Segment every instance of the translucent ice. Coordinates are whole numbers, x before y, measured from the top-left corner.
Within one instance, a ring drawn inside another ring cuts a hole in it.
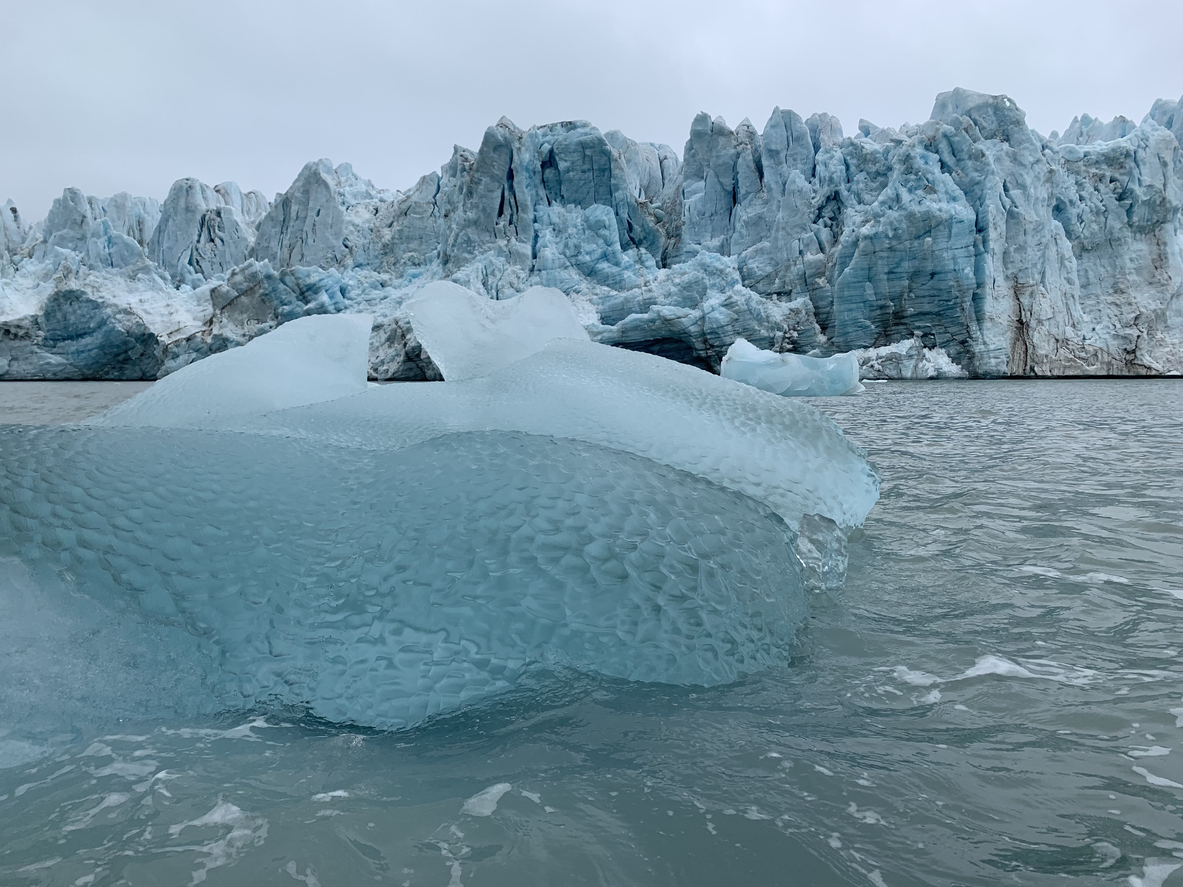
[[[779,353],[759,349],[743,338],[739,338],[732,345],[723,359],[720,372],[723,377],[735,380],[772,393],[785,396],[830,396],[856,394],[864,390],[859,381],[859,365],[856,354],[845,353],[826,358],[818,358],[789,353]]]
[[[339,398],[366,390],[368,350],[372,318],[368,315],[318,315],[297,319],[244,345],[187,366],[157,382],[154,386],[90,421],[94,425],[143,425],[161,427],[209,427],[242,417]]]
[[[478,433],[447,435],[396,452],[338,447],[331,443],[189,429],[0,427],[0,554],[58,572],[62,581],[113,611],[123,607],[128,630],[141,636],[143,623],[182,628],[217,648],[218,655],[184,663],[183,674],[210,660],[218,665],[202,682],[247,706],[269,700],[306,706],[322,718],[398,728],[510,686],[530,662],[548,661],[620,678],[711,686],[787,660],[806,608],[789,528],[772,511],[749,497],[637,456],[587,443],[524,434]],[[50,710],[69,687],[45,686],[41,698]],[[166,693],[156,709],[144,708],[144,716],[169,712]]]
[[[807,608],[795,530],[804,515],[814,544],[862,522],[877,497],[878,479],[859,450],[815,409],[658,357],[562,337],[478,379],[368,387],[364,375],[368,318],[324,317],[298,320],[248,345],[183,370],[88,427],[0,428],[0,554],[103,607],[136,638],[170,631],[195,640],[170,668],[201,690],[202,705],[280,703],[304,706],[322,718],[396,728],[510,687],[530,663],[547,662],[632,680],[712,686],[787,660]],[[838,561],[817,550],[809,584],[825,586]],[[66,689],[50,687],[42,696],[55,701]]]
[[[418,443],[440,434],[484,430],[515,431],[579,440],[628,452],[694,474],[767,503],[792,527],[806,514],[823,515],[846,529],[860,525],[878,498],[878,477],[859,448],[846,439],[835,424],[812,407],[655,356],[571,339],[554,339],[536,353],[486,377],[457,382],[388,385],[369,389],[359,396],[271,414],[250,424],[251,429],[326,441],[338,447],[390,448]]]
[[[482,297],[465,288],[444,280],[427,285],[407,307],[416,335],[448,381],[457,381],[486,375],[538,351],[552,338],[568,338],[588,342],[589,337],[563,293],[554,288],[534,287],[516,297],[502,301]]]

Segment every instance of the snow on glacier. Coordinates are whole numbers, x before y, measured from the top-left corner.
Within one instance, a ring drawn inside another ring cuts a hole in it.
[[[731,345],[721,364],[720,375],[777,395],[802,397],[852,395],[864,390],[859,381],[859,361],[854,353],[843,353],[824,358],[785,353],[781,354],[757,348],[741,337]]]
[[[192,642],[150,680],[183,679],[196,688],[193,705],[293,704],[332,720],[396,729],[512,687],[524,668],[539,662],[633,680],[712,686],[788,660],[807,607],[794,529],[807,514],[832,527],[860,524],[877,497],[878,476],[832,422],[811,408],[654,356],[563,337],[484,376],[458,381],[368,387],[364,371],[368,318],[329,316],[294,321],[240,349],[212,356],[87,426],[0,429],[0,556],[109,612],[101,621],[143,634],[181,632]],[[304,374],[272,398],[260,396],[260,382],[286,370]],[[150,718],[167,707],[137,697],[136,711]],[[73,723],[84,715],[67,705],[58,714]]]

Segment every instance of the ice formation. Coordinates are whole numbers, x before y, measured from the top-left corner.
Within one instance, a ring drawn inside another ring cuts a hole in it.
[[[925,347],[922,337],[918,337],[875,348],[861,349],[855,352],[859,363],[861,379],[874,380],[913,380],[966,378],[967,374],[964,369],[952,361],[942,347]]]
[[[241,347],[185,367],[132,398],[89,421],[94,425],[141,425],[163,427],[221,427],[237,417],[246,417],[353,395],[366,390],[368,353],[372,316],[360,314],[301,317]]]
[[[586,342],[590,339],[563,293],[553,288],[533,287],[522,294],[504,301],[487,299],[453,283],[441,281],[428,284],[407,307],[407,312],[417,336],[446,380],[455,381],[483,376],[536,352],[553,338],[568,338]]]
[[[860,352],[886,376],[1160,374],[1183,371],[1183,151],[1183,102],[1158,100],[1139,125],[1122,117],[1104,124],[1084,114],[1051,139],[1032,131],[1012,99],[956,89],[938,96],[929,121],[892,130],[863,121],[849,137],[832,116],[775,109],[762,131],[700,114],[692,123],[681,159],[669,146],[641,143],[578,121],[522,129],[504,119],[488,129],[477,151],[457,147],[450,161],[403,193],[384,192],[343,164],[310,162],[275,203],[228,183],[211,188],[191,178],[178,181],[161,204],[151,198],[93,198],[69,188],[38,225],[9,204],[0,218],[0,378],[155,378],[307,314],[353,312],[374,314],[369,373],[376,379],[438,379],[441,375],[407,315],[406,304],[433,281],[449,280],[496,301],[542,285],[563,291],[592,339],[715,369],[737,337],[775,352]],[[928,357],[897,360],[889,349],[915,341]]]
[[[508,688],[530,664],[542,662],[633,680],[712,686],[787,660],[807,608],[795,528],[823,527],[812,543],[861,522],[877,497],[878,478],[861,453],[818,411],[684,365],[568,337],[550,338],[570,309],[543,292],[528,325],[481,325],[452,306],[452,350],[479,343],[491,354],[526,353],[480,377],[434,383],[367,386],[365,368],[368,317],[309,317],[187,368],[87,426],[48,428],[0,427],[0,568],[10,562],[102,607],[104,624],[126,623],[137,637],[181,632],[190,640],[171,666],[202,708],[280,702],[337,721],[398,728]],[[815,552],[804,572],[832,583],[836,552]],[[297,374],[271,398],[259,383]],[[460,299],[482,319],[484,304]],[[141,716],[160,714],[149,699]]]
[[[757,348],[745,339],[738,338],[722,360],[720,375],[768,392],[784,396],[832,396],[857,394],[864,390],[859,381],[860,368],[858,357],[855,353],[845,353],[823,358],[786,353],[777,353]]]

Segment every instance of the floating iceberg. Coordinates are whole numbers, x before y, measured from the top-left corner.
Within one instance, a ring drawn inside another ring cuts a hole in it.
[[[332,720],[395,729],[507,689],[531,663],[546,662],[625,679],[711,686],[788,660],[807,607],[795,529],[804,516],[817,514],[844,528],[860,524],[877,497],[878,478],[858,450],[818,411],[661,358],[560,337],[540,308],[534,337],[465,319],[452,343],[463,366],[465,344],[484,343],[484,355],[529,354],[484,376],[447,382],[366,386],[363,348],[369,324],[335,317],[308,318],[182,371],[86,427],[0,428],[0,554],[106,607],[129,625],[147,623],[201,641],[177,668],[191,686],[197,668],[210,705],[293,704]],[[269,400],[264,383],[293,368],[304,375]]]
[[[778,395],[802,397],[852,395],[864,390],[859,381],[859,363],[856,355],[848,352],[825,358],[819,358],[787,353],[780,353],[759,349],[743,338],[739,338],[732,345],[722,360],[720,375]]]
[[[427,285],[406,309],[419,341],[425,347],[446,380],[453,381],[484,376],[537,352],[552,338],[567,338],[587,342],[591,340],[562,292],[554,288],[534,287],[515,297],[504,300],[491,300],[450,282],[440,281]]]
[[[366,376],[372,317],[364,314],[304,317],[293,321],[238,348],[184,367],[143,392],[92,419],[91,425],[144,425],[162,427],[215,427],[233,419],[345,397],[365,391],[368,385]]]

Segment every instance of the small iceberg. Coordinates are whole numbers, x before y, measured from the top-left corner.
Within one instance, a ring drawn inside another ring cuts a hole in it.
[[[818,358],[788,353],[780,353],[759,349],[742,337],[732,344],[722,362],[720,375],[768,392],[789,397],[807,397],[853,395],[865,390],[859,381],[859,365],[857,357],[852,351],[825,358]]]

